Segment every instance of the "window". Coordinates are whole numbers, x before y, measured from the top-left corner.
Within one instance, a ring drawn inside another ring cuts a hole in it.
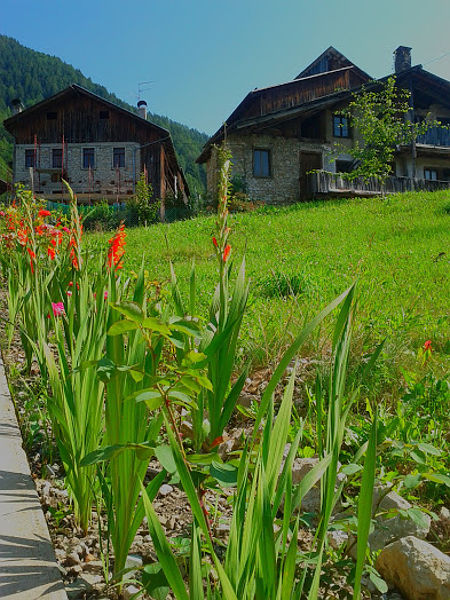
[[[113,151],[113,168],[116,168],[125,167],[125,148],[114,148]]]
[[[34,167],[34,150],[32,149],[26,149],[25,152],[25,167],[27,168]]]
[[[353,164],[353,162],[349,160],[336,160],[336,173],[350,173],[353,169],[352,170]]]
[[[255,149],[253,152],[253,172],[254,176],[259,177],[271,177],[270,158],[270,151],[263,149]]]
[[[47,120],[56,120],[57,118],[57,113],[53,111],[49,112],[47,112]]]
[[[55,168],[61,168],[62,166],[62,149],[53,149],[52,152],[52,167]]]
[[[99,113],[99,118],[102,119],[109,119],[109,111],[107,110],[101,110]]]
[[[424,174],[425,180],[430,180],[434,181],[438,180],[438,173],[436,169],[430,168],[424,168]]]
[[[333,115],[333,136],[336,137],[346,138],[350,137],[349,135],[348,118],[340,115]]]
[[[95,166],[95,152],[94,148],[84,148],[83,151],[83,168],[94,168]]]

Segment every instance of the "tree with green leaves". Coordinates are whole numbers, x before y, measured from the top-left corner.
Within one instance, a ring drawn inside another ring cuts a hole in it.
[[[350,126],[359,134],[351,148],[335,148],[339,152],[344,151],[353,157],[357,167],[347,176],[352,179],[359,177],[366,179],[375,177],[382,181],[392,174],[392,166],[396,147],[400,145],[409,145],[415,142],[419,135],[423,135],[432,127],[440,126],[440,122],[426,119],[417,122],[413,120],[410,99],[411,93],[407,90],[396,86],[396,81],[393,75],[373,91],[363,87],[362,92],[356,93],[347,108],[341,111],[342,115],[348,118]]]

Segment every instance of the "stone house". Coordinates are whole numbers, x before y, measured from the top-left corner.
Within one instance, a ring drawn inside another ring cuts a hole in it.
[[[22,111],[20,101],[16,101],[15,114],[3,122],[4,126],[14,137],[13,173],[15,183],[21,182],[42,197],[53,200],[68,196],[61,179],[67,180],[81,202],[104,198],[109,198],[111,202],[122,201],[134,194],[141,173],[145,172],[155,197],[163,201],[170,195],[181,199],[184,204],[188,203],[189,189],[182,171],[178,164],[170,133],[165,129],[147,120],[145,100],[138,103],[138,115],[104,99],[77,85],[73,84],[55,95]]]
[[[380,194],[380,182],[362,182],[352,183],[340,175],[352,169],[353,158],[344,150],[358,140],[358,131],[352,131],[346,118],[338,114],[362,87],[375,87],[386,78],[376,81],[334,48],[330,47],[291,81],[249,92],[218,131],[206,143],[196,162],[206,163],[208,196],[211,201],[216,193],[217,147],[225,138],[233,156],[233,176],[252,199],[273,203],[295,202],[314,196],[344,194]],[[421,188],[432,189],[450,186],[450,133],[448,129],[431,129],[412,146],[397,148],[393,176],[385,185],[384,191],[398,191]],[[450,82],[438,77],[419,66],[411,66],[411,48],[400,46],[395,52],[396,85],[407,88],[411,93],[411,119],[433,118],[444,124],[450,124]],[[339,154],[335,149],[338,142]]]

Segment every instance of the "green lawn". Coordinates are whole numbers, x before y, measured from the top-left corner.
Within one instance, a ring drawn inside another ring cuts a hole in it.
[[[290,337],[302,323],[357,279],[359,288],[359,299],[354,351],[359,354],[371,351],[380,339],[388,338],[378,375],[382,388],[391,387],[403,369],[417,369],[417,351],[427,339],[432,339],[433,357],[430,365],[440,376],[448,368],[449,338],[449,321],[450,191],[431,193],[414,193],[392,196],[385,199],[323,201],[232,216],[232,256],[237,263],[245,254],[252,285],[242,341],[243,355],[252,357],[256,365],[275,359]],[[211,239],[214,232],[214,217],[201,217],[189,221],[128,230],[125,271],[137,270],[144,255],[149,278],[166,282],[169,277],[169,258],[173,263],[180,282],[186,290],[193,259],[196,265],[199,300],[198,312],[204,315],[216,280],[216,265]],[[304,351],[310,354],[326,352],[320,341],[326,338],[319,334]],[[89,234],[92,244],[105,243],[111,234]],[[296,293],[291,295],[285,281],[290,281]]]

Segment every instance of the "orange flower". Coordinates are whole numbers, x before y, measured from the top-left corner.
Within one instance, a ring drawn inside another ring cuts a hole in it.
[[[48,258],[49,256],[50,260],[54,260],[56,255],[55,249],[51,246],[49,246],[47,250]]]
[[[426,342],[425,340],[424,347],[423,345],[425,351],[430,351],[431,353],[432,347],[431,349],[432,344],[431,340],[427,340]]]
[[[126,233],[124,229],[124,223],[121,223],[115,235],[109,240],[108,263],[108,268],[111,269],[114,265],[114,270],[122,269],[122,258],[125,253],[126,237]]]
[[[17,232],[17,237],[19,242],[22,246],[26,246],[28,239],[28,234],[27,229],[18,229]]]
[[[222,257],[224,262],[226,262],[230,254],[231,250],[231,246],[228,244],[227,244],[223,252],[223,257]]]

